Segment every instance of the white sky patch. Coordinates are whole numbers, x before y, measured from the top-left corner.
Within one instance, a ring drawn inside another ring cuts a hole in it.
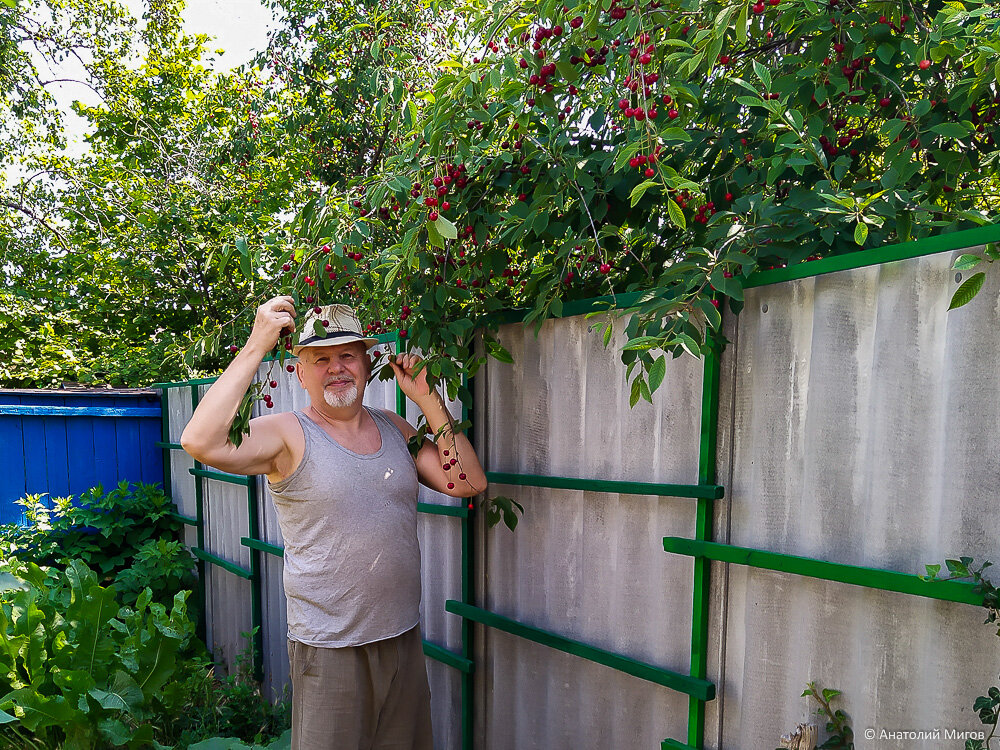
[[[205,66],[218,72],[227,72],[250,61],[258,51],[265,48],[268,28],[272,25],[272,12],[257,0],[187,0],[182,16],[187,34],[207,34],[210,38],[206,45]],[[83,140],[86,134],[87,122],[72,112],[71,105],[75,100],[91,106],[101,103],[99,97],[85,85],[67,81],[51,85],[51,92],[66,115],[66,133],[69,144],[68,151],[71,155],[79,155],[87,148]],[[50,74],[50,79],[82,79],[83,75],[78,62],[71,56],[62,64],[53,69],[44,66]],[[121,0],[140,22],[147,5],[141,0]],[[222,54],[214,53],[221,48]]]

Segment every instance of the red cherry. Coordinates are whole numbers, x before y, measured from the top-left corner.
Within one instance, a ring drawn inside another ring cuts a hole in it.
[[[891,103],[891,99],[887,97],[883,97],[879,102],[880,106],[884,108],[889,106]]]
[[[464,473],[460,473],[459,475],[459,479],[464,481],[466,478],[466,474]]]
[[[679,116],[679,112],[675,109],[670,109],[667,114],[669,119],[675,119]]]
[[[290,373],[294,372],[295,371],[295,367],[290,364],[286,366],[286,370]]]
[[[454,489],[454,485],[455,486],[453,482],[449,482],[447,485],[447,488],[450,489]]]
[[[927,59],[922,59],[918,65],[921,70],[928,70],[931,65],[931,61]]]
[[[438,217],[438,212],[434,211],[430,211],[432,212],[429,212],[428,217],[430,221],[436,221]]]
[[[270,380],[269,386],[272,388],[276,388],[278,385],[277,381],[272,380],[271,382]]]
[[[730,191],[725,194],[725,200],[729,202],[733,201],[733,195]]]
[[[650,167],[647,167],[644,173],[647,178],[653,177],[655,173],[654,169]]]

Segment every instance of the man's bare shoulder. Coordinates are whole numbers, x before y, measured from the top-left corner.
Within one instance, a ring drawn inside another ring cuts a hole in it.
[[[391,420],[400,430],[406,438],[408,438],[416,434],[416,429],[403,417],[390,410],[379,408],[379,411]]]

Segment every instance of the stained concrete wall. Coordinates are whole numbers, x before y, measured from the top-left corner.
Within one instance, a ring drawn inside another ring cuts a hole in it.
[[[742,315],[728,324],[732,344],[724,355],[719,478],[728,491],[717,518],[716,538],[738,545],[908,573],[924,573],[924,565],[967,554],[980,560],[997,559],[1000,521],[996,508],[1000,457],[992,447],[1000,437],[1000,383],[995,366],[1000,345],[998,277],[992,273],[979,297],[968,306],[948,313],[949,300],[960,282],[950,264],[964,250],[749,290]],[[945,748],[942,740],[864,741],[864,730],[908,731],[982,728],[971,704],[997,679],[1000,645],[979,608],[742,567],[717,565],[714,569],[715,678],[720,681],[720,697],[711,708],[713,747],[770,747],[815,708],[799,697],[807,680],[841,690],[861,747]]]

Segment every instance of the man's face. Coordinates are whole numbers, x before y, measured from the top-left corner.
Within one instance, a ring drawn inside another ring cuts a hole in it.
[[[296,368],[300,384],[309,394],[314,405],[324,400],[329,406],[338,409],[350,409],[361,403],[366,382],[370,374],[371,363],[364,343],[359,341],[335,346],[307,347],[301,350]]]

